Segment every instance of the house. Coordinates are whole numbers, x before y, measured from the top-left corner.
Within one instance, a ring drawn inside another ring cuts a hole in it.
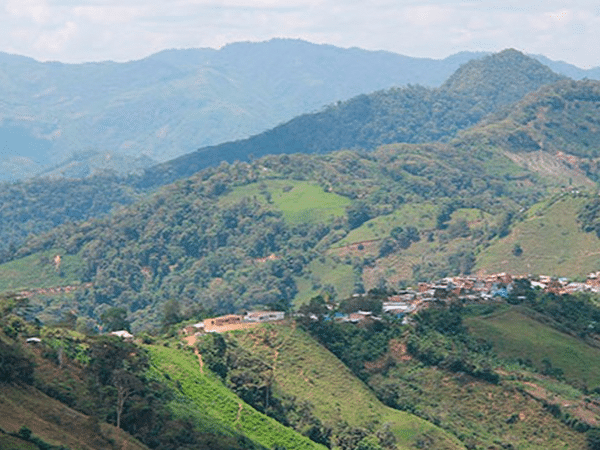
[[[119,337],[125,340],[131,340],[135,337],[127,331],[125,330],[121,330],[117,331],[114,331],[108,334]]]
[[[204,330],[204,325],[203,321],[192,325],[189,325],[183,328],[180,333],[182,334],[189,335],[193,335]]]
[[[249,322],[264,322],[277,321],[284,320],[285,316],[285,312],[281,311],[255,311],[253,312],[248,312],[243,318],[244,321]]]

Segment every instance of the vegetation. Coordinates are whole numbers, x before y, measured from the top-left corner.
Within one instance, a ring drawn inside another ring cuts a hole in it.
[[[214,348],[225,348],[226,359],[229,372],[226,377],[231,388],[236,391],[258,385],[248,377],[242,377],[246,382],[240,384],[239,374],[244,373],[260,374],[270,387],[269,402],[272,415],[312,438],[324,439],[330,445],[346,448],[356,448],[360,440],[367,438],[386,448],[417,448],[422,440],[429,441],[437,448],[462,448],[457,441],[437,428],[411,415],[383,406],[373,395],[340,361],[308,335],[296,327],[287,325],[268,325],[250,330],[236,332],[224,337],[224,345],[215,345],[216,338],[208,337],[202,344],[202,355],[210,355]],[[256,397],[259,409],[265,406],[265,393]],[[240,361],[256,361],[253,365],[240,365]],[[237,379],[238,383],[232,384],[232,379]],[[245,355],[242,359],[233,355]]]

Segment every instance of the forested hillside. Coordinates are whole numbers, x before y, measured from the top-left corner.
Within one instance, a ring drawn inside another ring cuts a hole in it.
[[[108,306],[125,307],[137,327],[156,326],[162,321],[162,306],[175,298],[183,311],[193,312],[197,305],[220,313],[276,304],[285,309],[323,291],[342,296],[381,286],[395,288],[410,282],[470,272],[496,250],[503,256],[515,238],[510,235],[515,223],[527,217],[524,211],[561,189],[580,195],[578,189],[593,187],[596,169],[594,111],[599,102],[598,82],[563,80],[532,93],[511,108],[487,117],[482,123],[442,142],[423,144],[400,143],[384,145],[371,152],[341,151],[321,155],[289,154],[267,156],[248,162],[223,163],[163,188],[133,204],[99,220],[66,224],[6,252],[7,263],[0,267],[1,290],[47,289],[53,285],[80,287],[49,299],[42,294],[34,304],[38,311],[55,317],[72,308],[74,298],[79,312],[97,320]],[[105,213],[110,203],[125,204],[140,193],[108,177],[103,189],[93,177],[81,203],[70,201],[73,220],[87,220],[94,211]],[[22,200],[5,203],[6,226],[19,230],[17,217],[36,219],[42,213],[60,223],[60,215],[23,201],[30,184],[24,183],[9,197]],[[489,65],[464,66],[460,72],[471,81],[477,72],[508,74],[499,69],[515,58],[527,67],[533,63],[542,77],[558,78],[513,50],[489,58]],[[458,75],[447,84],[463,91],[473,85],[473,99],[483,90],[473,81],[462,85]],[[591,259],[579,265],[565,264],[573,277],[594,269]],[[104,189],[113,193],[91,209],[85,208]],[[524,68],[512,77],[530,87]],[[578,243],[595,249],[596,240],[573,238]],[[590,227],[567,224],[576,236]],[[469,117],[468,109],[457,110],[456,117]],[[126,184],[139,186],[140,180],[132,176]],[[510,244],[490,247],[504,237]],[[531,237],[537,242],[545,237],[542,232]],[[520,248],[536,248],[524,240]],[[572,203],[569,210],[583,208]]]
[[[154,185],[172,181],[223,161],[246,160],[268,154],[295,153],[323,153],[341,149],[356,149],[371,150],[380,145],[399,142],[418,143],[449,139],[459,130],[464,129],[475,124],[488,114],[517,101],[527,94],[563,78],[536,61],[514,50],[507,50],[500,53],[467,63],[454,73],[440,88],[432,89],[416,85],[358,96],[348,101],[330,106],[322,112],[300,116],[283,125],[248,139],[205,148],[147,170],[141,185]]]
[[[302,116],[288,123],[256,137],[207,149],[150,169],[140,177],[134,175],[124,178],[113,175],[100,174],[81,181],[37,180],[15,184],[0,184],[0,195],[2,199],[0,253],[9,258],[8,250],[18,247],[27,234],[43,232],[63,222],[85,220],[108,212],[110,205],[116,206],[129,203],[134,194],[186,177],[207,166],[216,166],[222,161],[245,160],[269,153],[323,153],[344,148],[372,149],[383,143],[396,142],[422,142],[438,138],[449,139],[460,129],[479,120],[482,116],[518,99],[541,84],[551,82],[560,78],[538,63],[513,50],[509,50],[497,55],[467,64],[454,74],[440,89],[434,90],[416,86],[364,95],[316,114]],[[69,167],[70,173],[82,175],[81,168],[75,156]],[[131,164],[120,162],[124,166],[131,168]]]

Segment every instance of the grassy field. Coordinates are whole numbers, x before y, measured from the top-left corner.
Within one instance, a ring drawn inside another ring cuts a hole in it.
[[[294,299],[293,303],[296,307],[308,302],[313,297],[319,295],[322,291],[324,286],[331,285],[335,287],[338,298],[342,299],[350,296],[353,292],[355,281],[353,270],[351,265],[343,263],[338,263],[333,259],[329,257],[324,257],[312,261],[305,272],[310,273],[301,277],[296,277],[296,281],[298,288],[298,293]]]
[[[375,396],[348,368],[307,334],[290,325],[268,325],[257,329],[233,332],[233,336],[239,344],[274,367],[274,373],[277,389],[296,398],[309,401],[314,407],[315,414],[326,424],[333,424],[342,420],[354,426],[364,426],[370,423],[389,424],[397,438],[399,448],[415,448],[416,442],[425,435],[434,440],[436,449],[447,449],[464,448],[456,439],[439,428],[413,415],[386,407]]]
[[[276,209],[282,212],[285,219],[291,223],[314,223],[326,221],[334,217],[339,217],[345,215],[345,208],[351,204],[351,200],[337,194],[325,192],[320,186],[307,182],[284,180],[267,180],[260,183],[254,183],[235,189],[230,193],[222,198],[221,202],[225,203],[238,201],[245,197],[255,197],[271,204]]]
[[[576,220],[578,210],[585,199],[563,196],[555,202],[538,204],[529,211],[524,221],[517,224],[508,236],[494,243],[477,256],[476,269],[485,270],[490,273],[496,272],[527,273],[572,277],[583,277],[589,272],[597,270],[600,259],[600,240],[592,233],[583,233]],[[516,244],[520,245],[523,251],[521,256],[513,255],[513,249]]]
[[[199,362],[197,356],[187,350],[180,350],[159,346],[146,346],[151,354],[152,361],[159,371],[169,375],[172,384],[178,384],[184,398],[174,402],[172,406],[175,411],[195,418],[200,426],[206,426],[206,422],[218,424],[220,433],[224,426],[244,435],[251,440],[268,448],[279,446],[290,449],[326,449],[268,417],[258,412],[241,400],[221,383],[216,376],[206,370],[204,374],[200,373]]]
[[[0,265],[0,292],[15,291],[46,288],[80,284],[82,266],[80,258],[75,255],[66,255],[65,252],[59,249],[54,249],[45,251],[39,254],[29,256],[22,258]],[[61,259],[60,266],[58,270],[53,260],[56,255],[61,255]]]
[[[600,349],[595,348],[572,336],[560,332],[527,316],[517,307],[486,317],[469,317],[466,322],[471,332],[476,336],[483,338],[492,342],[495,350],[500,356],[516,359],[530,360],[540,371],[543,367],[542,360],[547,359],[551,362],[553,367],[563,369],[565,380],[578,385],[585,385],[589,388],[600,387]]]
[[[332,249],[360,242],[377,239],[382,239],[390,235],[391,230],[396,227],[415,226],[418,230],[435,228],[435,220],[437,208],[434,204],[427,203],[421,204],[406,204],[391,214],[377,217],[366,222],[358,228],[350,231],[346,237],[333,245]]]

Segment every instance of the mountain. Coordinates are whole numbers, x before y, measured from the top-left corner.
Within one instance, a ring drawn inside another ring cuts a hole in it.
[[[0,54],[0,149],[0,179],[16,180],[42,174],[55,176],[82,177],[107,169],[123,172],[135,172],[200,148],[247,137],[271,128],[298,115],[317,111],[333,103],[378,90],[415,84],[430,87],[438,86],[461,65],[471,60],[483,58],[485,53],[462,52],[440,60],[408,57],[387,52],[337,48],[329,45],[316,45],[301,41],[276,39],[268,42],[230,44],[218,50],[206,49],[166,50],[138,61],[123,63],[108,62],[79,64],[43,63],[16,55]],[[557,72],[578,79],[582,77],[597,78],[595,73],[537,57]]]
[[[359,96],[345,102],[331,106],[321,112],[303,115],[273,129],[247,139],[199,149],[195,152],[146,170],[141,185],[147,186],[166,183],[191,174],[208,166],[215,166],[221,161],[231,162],[269,154],[294,153],[322,153],[342,149],[357,149],[370,150],[380,145],[399,142],[416,143],[447,139],[453,136],[457,131],[474,125],[486,115],[514,102],[544,85],[564,79],[538,62],[514,50],[507,50],[500,53],[466,63],[438,88],[432,89],[416,86],[387,90]]]
[[[267,42],[230,44],[218,50],[208,49],[167,50],[138,61],[123,63],[108,62],[79,64],[41,63],[29,58],[0,54],[0,179],[20,179],[43,173],[82,177],[107,168],[126,172],[147,167],[154,162],[163,162],[201,147],[241,138],[258,133],[300,114],[320,109],[324,105],[375,90],[414,83],[438,85],[461,64],[477,54],[464,53],[444,60],[411,58],[391,53],[339,48],[293,40],[275,40]],[[126,160],[121,164],[111,163],[120,158]]]
[[[320,113],[304,115],[274,129],[248,139],[203,149],[170,162],[147,169],[144,174],[121,179],[117,176],[105,173],[79,182],[57,178],[53,181],[36,180],[13,184],[5,184],[0,194],[4,206],[0,211],[4,231],[0,251],[0,259],[6,258],[6,251],[16,246],[30,233],[39,233],[66,221],[86,220],[108,212],[112,206],[127,204],[142,192],[190,175],[205,167],[218,165],[224,159],[232,162],[271,153],[315,152],[319,153],[344,148],[372,149],[383,143],[396,142],[424,142],[434,139],[449,139],[458,130],[474,123],[487,113],[521,97],[542,83],[552,82],[561,78],[538,63],[512,49],[463,66],[438,89],[428,89],[416,86],[359,96],[345,103],[333,106]],[[120,157],[92,152],[86,155],[75,156],[64,163],[61,170],[64,175],[84,175],[92,159],[101,160],[104,166],[135,168],[132,162]],[[191,56],[189,64],[195,64]]]
[[[380,146],[375,151],[360,153],[347,150],[324,154],[281,154],[209,168],[158,190],[100,220],[65,224],[44,235],[33,237],[7,256],[13,260],[0,266],[0,288],[5,291],[26,290],[37,292],[36,309],[48,319],[76,305],[79,311],[97,319],[109,305],[127,308],[136,328],[158,326],[163,304],[171,298],[178,298],[183,309],[192,309],[199,304],[223,313],[282,302],[286,305],[298,304],[325,289],[341,297],[384,285],[395,288],[409,282],[473,271],[484,258],[484,248],[507,236],[526,210],[560,189],[594,188],[597,175],[594,112],[600,100],[600,82],[560,80],[525,96],[519,103],[491,114],[475,126],[448,137],[446,141],[422,144],[397,143]],[[470,117],[484,101],[485,83],[496,85],[487,66],[466,66],[459,72],[470,81],[463,83],[458,75],[440,89],[471,100],[461,103],[475,109],[454,110],[454,117]],[[501,69],[503,64],[519,68],[514,59],[539,71],[537,77],[561,78],[516,52],[507,51],[489,59],[500,81],[508,79],[515,92],[532,79],[524,70],[513,75]],[[36,212],[21,205],[32,192],[15,190],[5,205],[7,225],[13,226],[10,211],[19,211],[23,218]],[[121,189],[108,178],[106,184],[122,204],[134,201],[141,191]],[[74,219],[86,220],[84,203],[70,202]],[[103,183],[89,181],[87,201],[92,201]],[[58,286],[69,287],[48,299],[44,290]],[[578,275],[595,269],[586,263],[568,274]],[[38,209],[50,217],[61,218],[41,204]],[[98,213],[108,210],[111,202],[97,203]],[[572,240],[593,248],[594,239]],[[574,223],[568,225],[576,235],[585,232]],[[297,142],[311,141],[305,135],[297,134]],[[535,246],[523,241],[520,246],[528,251]],[[511,98],[511,92],[505,92],[496,101]],[[487,74],[477,83],[476,73]],[[544,240],[543,232],[534,239]],[[555,265],[556,275],[563,266]],[[128,182],[139,183],[135,176]]]

